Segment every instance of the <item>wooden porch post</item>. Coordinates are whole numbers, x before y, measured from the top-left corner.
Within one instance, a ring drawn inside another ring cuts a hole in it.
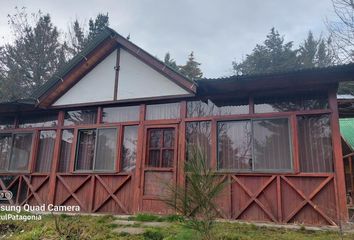
[[[332,137],[333,148],[334,156],[334,166],[337,192],[337,197],[336,195],[338,207],[339,212],[338,213],[339,221],[346,222],[348,221],[348,212],[346,202],[345,178],[344,173],[344,168],[342,151],[340,130],[339,123],[339,116],[337,102],[336,92],[337,88],[332,88],[329,93],[329,104],[332,111],[331,117]]]

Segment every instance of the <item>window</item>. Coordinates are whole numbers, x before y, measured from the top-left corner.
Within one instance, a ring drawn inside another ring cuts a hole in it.
[[[251,121],[233,121],[231,122],[219,122],[218,125],[218,169],[227,170],[237,169],[240,170],[252,170],[252,156],[251,133]]]
[[[51,166],[54,150],[55,141],[56,135],[56,131],[52,130],[50,131],[40,131],[40,134],[39,143],[35,171],[38,172],[50,172],[51,168]]]
[[[175,132],[174,128],[166,128],[162,129],[149,129],[148,132],[147,167],[156,167],[169,168],[173,167],[174,158],[175,150]]]
[[[124,129],[123,139],[122,150],[122,170],[125,171],[132,171],[135,167],[136,163],[137,145],[138,126],[125,126]]]
[[[194,150],[194,148],[199,147],[207,161],[208,165],[210,165],[211,153],[211,123],[206,121],[203,121],[199,122],[190,122],[186,123],[186,156],[187,162]]]
[[[308,110],[319,109],[326,109],[329,107],[327,95],[325,94],[314,93],[311,93],[300,96],[284,96],[262,97],[255,97],[254,102],[255,113],[279,112],[294,111]]]
[[[58,172],[69,172],[70,164],[70,159],[72,146],[74,134],[72,129],[67,129],[69,130],[64,130],[62,131],[61,142],[61,146],[59,162]]]
[[[102,121],[104,123],[125,122],[132,121],[139,121],[140,106],[128,106],[126,107],[119,107],[103,108],[103,112]]]
[[[277,118],[273,119],[262,119],[242,121],[234,121],[218,122],[218,169],[223,170],[254,171],[288,171],[292,169],[291,145],[288,118]]]
[[[298,126],[299,152],[300,164],[300,170],[303,172],[333,172],[333,163],[331,131],[329,115],[321,115],[317,116],[300,116],[297,118]]]
[[[9,168],[10,171],[27,171],[28,169],[28,165],[31,153],[32,141],[32,133],[17,133],[12,135],[13,138]]]
[[[95,109],[88,109],[86,110],[82,110],[68,111],[65,113],[64,122],[64,126],[76,125],[85,124],[92,124],[96,123],[97,117],[97,110]]]
[[[80,130],[78,136],[78,141],[76,163],[75,170],[82,171],[87,171],[96,170],[100,171],[107,170],[113,171],[115,163],[116,156],[117,136],[117,129],[113,128],[106,128],[102,129],[92,129]]]
[[[14,128],[14,117],[13,117],[4,116],[0,117],[0,130],[12,128]]]
[[[24,116],[20,117],[19,122],[19,127],[22,128],[26,128],[45,127],[53,127],[57,126],[58,122],[58,115],[57,113],[54,113],[50,114],[40,114]]]
[[[253,155],[254,169],[262,171],[263,170],[267,171],[268,170],[286,171],[292,169],[292,164],[290,136],[290,132],[289,128],[288,119],[282,119],[277,119],[253,120]]]
[[[212,100],[208,99],[207,102],[199,101],[191,101],[187,102],[187,118],[199,117],[214,116],[224,115],[243,114],[249,114],[249,108],[248,99],[239,101],[221,100]]]
[[[12,135],[10,134],[3,134],[1,135],[0,136],[0,170],[7,170],[10,157],[11,146],[12,142]]]
[[[178,103],[168,103],[166,104],[161,104],[147,105],[146,108],[146,120],[150,120],[169,119],[176,119],[180,118],[180,104]]]

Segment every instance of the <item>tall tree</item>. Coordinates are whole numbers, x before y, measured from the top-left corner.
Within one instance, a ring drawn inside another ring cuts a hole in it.
[[[203,75],[203,74],[199,66],[202,64],[198,62],[195,59],[193,51],[192,51],[190,55],[189,54],[188,59],[185,65],[179,66],[180,70],[180,72],[192,80],[196,80],[200,79]]]
[[[71,22],[68,32],[69,49],[72,56],[74,56],[85,48],[89,42],[93,40],[102,30],[109,26],[109,18],[108,13],[106,14],[99,13],[95,19],[90,18],[88,23],[84,23],[80,24],[77,18],[72,24]],[[87,27],[88,24],[88,30],[86,32]]]
[[[251,54],[246,55],[246,58],[240,63],[233,61],[233,68],[236,74],[240,75],[245,74],[266,73],[270,72],[286,70],[287,69],[291,69],[298,66],[297,51],[292,49],[293,45],[293,42],[285,42],[283,36],[281,36],[275,28],[272,28],[266,38],[262,45],[258,44],[253,50]]]
[[[59,40],[60,35],[57,29],[53,24],[49,14],[43,14],[40,11],[36,14],[32,14],[30,18],[25,10],[26,9],[18,10],[16,14],[8,16],[9,20],[9,25],[14,33],[15,39],[13,43],[6,44],[0,50],[0,71],[1,83],[0,96],[1,100],[12,100],[27,97],[50,78],[65,62],[66,58],[66,44],[61,43]]]
[[[354,0],[332,0],[334,11],[337,17],[336,21],[331,21],[327,20],[327,27],[333,40],[333,45],[336,51],[337,56],[339,61],[344,62],[354,62]]]
[[[334,55],[330,46],[331,42],[331,38],[324,39],[320,36],[317,40],[313,35],[310,30],[306,39],[300,45],[298,51],[298,61],[300,64],[300,68],[326,67],[334,64],[334,59],[335,59]]]
[[[177,65],[175,60],[171,58],[170,54],[168,51],[165,55],[164,59],[164,63],[172,68],[177,71],[179,71],[179,69],[178,65]]]

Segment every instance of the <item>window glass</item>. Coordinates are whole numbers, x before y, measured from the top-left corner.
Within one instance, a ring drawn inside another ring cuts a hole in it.
[[[55,141],[56,135],[56,131],[52,130],[50,131],[40,131],[40,135],[39,142],[35,171],[38,172],[50,172],[51,168],[51,166],[54,150]]]
[[[321,115],[317,116],[300,116],[297,118],[298,126],[299,152],[300,164],[300,170],[303,172],[333,172],[333,154],[330,121],[329,115]]]
[[[7,170],[9,161],[10,154],[12,141],[12,137],[11,134],[1,134],[0,137],[0,170],[5,171],[3,170]]]
[[[149,129],[148,134],[148,142],[147,165],[149,167],[156,167],[169,168],[173,167],[174,162],[175,142],[175,129],[171,128],[164,128],[162,129]]]
[[[67,111],[65,114],[64,122],[64,126],[74,125],[87,124],[92,124],[96,123],[97,117],[97,110],[95,109],[86,109],[88,110],[83,110]]]
[[[122,170],[125,171],[130,171],[134,169],[136,164],[137,144],[138,126],[125,126],[124,129],[123,141],[122,150]]]
[[[199,101],[191,101],[187,102],[187,118],[197,117],[216,116],[222,115],[245,114],[249,114],[249,108],[248,99],[240,101],[222,100],[212,100],[208,99],[207,102]]]
[[[82,170],[86,171],[95,170],[101,171],[104,170],[108,170],[113,171],[114,169],[116,156],[117,136],[117,128],[108,128],[106,129],[92,129],[80,130],[78,136],[78,145],[77,150],[76,165],[75,170]]]
[[[178,103],[168,103],[166,104],[161,104],[147,105],[146,108],[146,120],[150,120],[169,119],[176,119],[180,118],[180,104]]]
[[[199,148],[202,152],[204,157],[205,157],[207,163],[210,167],[211,153],[211,123],[206,121],[203,121],[199,122],[190,122],[186,123],[186,156],[187,162],[192,155],[194,151]]]
[[[292,163],[290,137],[288,119],[266,119],[262,120],[253,120],[253,128],[254,168],[256,170],[279,170],[284,171],[292,169]]]
[[[64,130],[62,131],[61,144],[60,156],[59,163],[58,172],[69,172],[70,164],[70,160],[72,145],[73,141],[74,133],[72,129],[67,129],[69,130]]]
[[[319,109],[327,109],[329,106],[328,99],[326,94],[319,94],[313,93],[315,94],[310,94],[299,96],[283,96],[261,97],[255,97],[254,101],[255,105],[255,113],[279,112],[294,111],[308,110]]]
[[[251,125],[251,121],[230,121],[226,122],[218,122],[218,169],[225,170],[230,170],[234,169],[241,170],[252,170],[252,158]]]
[[[94,169],[97,170],[114,170],[115,163],[116,157],[117,135],[117,129],[112,128],[108,128],[106,129],[98,129],[97,145],[95,159],[95,164]]]
[[[57,113],[54,113],[50,114],[38,114],[34,115],[22,116],[19,118],[19,127],[21,128],[25,128],[44,127],[53,127],[57,126],[58,122],[58,115]]]
[[[28,170],[28,165],[31,153],[32,139],[32,133],[18,133],[13,135],[13,142],[11,156],[9,170],[14,171],[24,171]]]
[[[139,117],[140,107],[138,106],[129,106],[125,107],[117,107],[103,108],[103,112],[102,121],[104,123],[125,122],[132,121],[139,121]]]
[[[76,165],[75,169],[78,170],[91,170],[93,169],[93,165],[95,148],[96,134],[96,130],[94,129],[90,129],[88,130],[80,130],[78,136],[78,148],[77,152]]]

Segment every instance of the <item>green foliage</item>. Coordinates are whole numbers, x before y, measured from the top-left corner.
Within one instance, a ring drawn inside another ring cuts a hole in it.
[[[147,240],[162,240],[164,239],[164,235],[158,230],[154,229],[148,230],[143,233],[143,235],[144,239]]]
[[[12,15],[8,15],[9,24],[14,34],[15,39],[13,43],[9,43],[0,48],[0,75],[1,85],[0,94],[1,100],[13,100],[28,97],[34,91],[48,80],[66,61],[66,45],[60,43],[59,39],[60,35],[57,29],[53,24],[49,14],[44,14],[39,11],[36,14],[28,15],[25,9],[16,9],[17,13]]]
[[[195,59],[193,51],[192,51],[188,58],[188,59],[185,65],[183,65],[179,66],[180,72],[192,80],[196,80],[200,79],[203,75],[203,74],[200,68],[201,63],[197,62]]]
[[[251,54],[246,55],[245,60],[240,63],[233,62],[233,68],[236,74],[240,75],[245,74],[250,74],[267,73],[277,71],[283,71],[287,69],[292,69],[298,65],[296,53],[292,48],[293,46],[293,42],[285,42],[283,37],[273,28],[272,28],[262,45],[257,44],[253,50]]]
[[[161,221],[161,217],[155,215],[143,213],[140,213],[136,215],[133,219],[137,221],[146,222],[157,221]]]
[[[165,55],[164,59],[164,63],[169,66],[173,69],[177,71],[179,71],[179,67],[177,65],[175,60],[171,58],[170,54],[168,51]]]
[[[267,36],[263,44],[257,44],[251,54],[246,55],[245,59],[239,63],[234,61],[232,66],[236,75],[267,73],[305,68],[322,67],[326,67],[334,64],[335,56],[330,46],[331,42],[331,38],[325,39],[322,38],[316,39],[310,30],[307,37],[300,45],[298,49],[293,49],[293,42],[285,42],[283,37],[273,28]]]
[[[186,184],[180,185],[168,185],[168,189],[170,190],[170,196],[164,199],[163,199],[166,204],[188,219],[184,224],[188,228],[196,230],[202,237],[202,239],[212,239],[212,229],[215,223],[215,220],[219,215],[218,209],[215,203],[217,197],[226,185],[228,182],[223,181],[211,170],[207,164],[205,155],[199,146],[191,145],[189,147],[189,153],[188,160],[185,164],[185,180]]]

